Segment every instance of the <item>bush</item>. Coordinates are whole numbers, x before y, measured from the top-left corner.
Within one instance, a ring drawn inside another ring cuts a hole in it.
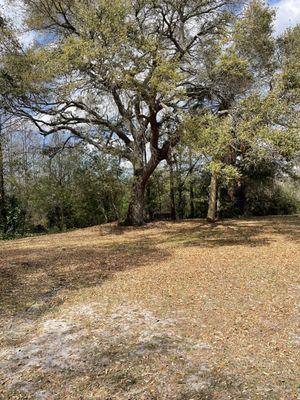
[[[3,238],[10,238],[14,237],[18,235],[24,235],[25,217],[26,214],[16,197],[13,196],[6,199],[5,219],[2,223],[1,230]]]
[[[296,197],[281,184],[275,183],[275,184],[265,187],[261,185],[256,187],[256,189],[249,190],[247,194],[246,201],[245,215],[259,216],[270,215],[285,215],[294,214],[298,212],[299,206],[299,202]]]

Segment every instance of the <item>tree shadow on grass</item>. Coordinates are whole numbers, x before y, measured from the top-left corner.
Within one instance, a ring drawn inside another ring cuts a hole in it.
[[[175,230],[165,231],[166,237],[165,241],[168,243],[178,243],[184,246],[193,246],[205,248],[210,248],[226,246],[245,246],[250,247],[265,246],[270,244],[276,240],[276,235],[282,235],[286,240],[300,242],[300,217],[275,217],[238,220],[226,220],[211,224],[204,221],[198,222],[190,220],[191,226],[184,226],[180,227],[181,223],[174,223]]]
[[[124,243],[107,245],[99,247],[91,245],[84,245],[80,247],[67,246],[49,250],[46,246],[36,249],[29,248],[25,249],[14,248],[1,251],[0,262],[0,315],[13,315],[17,313],[24,313],[28,316],[40,316],[64,301],[63,291],[76,290],[100,285],[106,280],[111,278],[115,273],[133,268],[137,268],[150,262],[161,261],[169,256],[169,252],[156,247],[152,241],[132,241]]]
[[[0,250],[0,316],[22,313],[27,316],[38,317],[64,302],[64,297],[67,291],[101,285],[105,280],[109,279],[117,272],[132,268],[136,268],[155,262],[159,263],[168,258],[171,250],[162,248],[161,244],[184,246],[192,246],[202,248],[218,248],[224,246],[245,246],[249,247],[266,246],[274,242],[279,234],[287,240],[300,242],[300,217],[274,217],[237,220],[228,220],[212,225],[200,220],[192,220],[180,223],[166,223],[150,224],[145,228],[128,228],[113,226],[106,226],[95,231],[85,230],[76,232],[69,235],[66,242],[63,235],[56,235],[31,239],[26,241],[27,247],[18,246],[18,241]],[[122,242],[117,240],[118,236],[117,231],[122,233]],[[105,242],[101,242],[101,236],[110,239]]]
[[[81,232],[74,236],[68,236],[69,241],[64,242],[64,236],[57,237],[51,245],[51,237],[26,242],[28,246],[23,248],[16,242],[2,249],[0,257],[0,304],[2,317],[15,317],[16,324],[25,317],[31,319],[40,318],[64,301],[64,295],[71,290],[98,286],[120,271],[161,262],[170,256],[171,249],[160,247],[161,244],[175,244],[179,246],[190,246],[218,248],[224,246],[267,246],[280,235],[286,240],[298,243],[300,239],[300,219],[295,217],[236,220],[230,220],[212,226],[202,221],[188,221],[187,223],[161,224],[138,230],[138,236],[124,234],[122,242],[117,243],[116,236],[108,236],[108,240],[95,246],[89,231],[85,232],[91,242],[83,242]],[[241,399],[251,398],[243,390],[244,382],[242,377],[231,377],[213,368],[199,369],[198,358],[189,367],[186,357],[190,344],[170,336],[170,330],[168,324],[163,332],[159,331],[142,343],[136,337],[155,324],[155,315],[146,326],[133,325],[137,331],[135,335],[134,329],[125,329],[128,325],[126,318],[117,330],[108,330],[118,324],[114,318],[105,323],[104,332],[89,354],[86,347],[84,354],[88,355],[85,368],[81,370],[77,364],[74,370],[54,368],[50,371],[42,368],[34,369],[32,376],[36,386],[32,390],[39,390],[49,385],[50,399],[52,388],[56,398],[69,398],[63,394],[64,386],[62,382],[68,383],[65,387],[69,388],[77,386],[80,394],[84,390],[90,395],[94,389],[99,390],[106,386],[109,396],[100,399],[128,398],[128,393],[132,391],[131,400],[160,400],[164,398],[178,400],[228,398]],[[62,338],[68,337],[68,332],[57,333],[57,341],[49,347],[53,341],[47,332],[46,340],[31,342],[42,352],[48,345],[48,353],[54,355],[66,345]],[[97,325],[96,330],[85,333],[87,340],[96,341],[99,330]],[[70,349],[75,349],[73,332],[70,332]],[[170,392],[163,397],[160,390],[168,385]],[[122,339],[119,332],[129,332],[131,336]],[[30,347],[25,345],[25,355],[30,355]],[[15,369],[17,364],[9,360]],[[5,398],[17,398],[9,394]],[[41,357],[43,363],[47,357]],[[179,374],[181,381],[176,380]],[[13,342],[17,354],[18,349]],[[15,359],[20,363],[19,356]]]

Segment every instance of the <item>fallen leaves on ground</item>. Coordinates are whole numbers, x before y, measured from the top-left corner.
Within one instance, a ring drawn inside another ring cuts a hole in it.
[[[1,324],[0,347],[0,399],[71,399],[127,400],[274,399],[296,400],[300,398],[299,384],[300,330],[299,322],[300,290],[299,270],[300,264],[300,217],[274,217],[243,220],[232,220],[213,225],[197,220],[176,223],[164,222],[153,223],[141,228],[124,228],[111,224],[67,233],[0,242],[0,320]]]

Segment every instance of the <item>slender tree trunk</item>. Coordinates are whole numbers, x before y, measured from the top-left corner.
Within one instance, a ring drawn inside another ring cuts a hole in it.
[[[145,193],[146,195],[147,209],[147,213],[150,221],[153,221],[154,219],[154,215],[155,213],[151,203],[151,195],[152,193],[151,188],[148,184],[146,187]]]
[[[176,207],[176,192],[174,175],[173,162],[171,159],[169,163],[170,183],[170,195],[171,209],[170,207],[171,214],[171,218],[172,220],[176,220],[177,216]]]
[[[192,157],[191,150],[189,150],[189,169],[190,177],[189,181],[190,203],[190,218],[194,218],[195,217],[195,213],[194,196],[194,188],[193,184],[194,184],[192,177],[193,172]]]
[[[194,196],[194,192],[193,183],[191,179],[190,184],[190,218],[195,218],[195,213]]]
[[[246,190],[246,186],[245,182],[241,181],[238,184],[237,192],[236,197],[237,195],[237,202],[241,215],[245,215],[246,213],[246,205],[247,201]]]
[[[3,146],[3,136],[2,132],[1,119],[0,122],[0,225],[2,225],[5,231],[6,219],[6,209],[5,192],[4,171],[4,167]]]
[[[179,161],[176,160],[176,166],[177,184],[178,202],[178,206],[177,208],[178,212],[178,216],[181,221],[184,217],[185,206],[184,191],[184,183],[182,179],[182,167],[181,156],[179,156]]]
[[[59,230],[62,232],[66,230],[65,217],[64,212],[63,205],[60,204],[58,207],[59,219]]]
[[[213,172],[211,176],[211,180],[209,198],[209,205],[208,209],[207,220],[210,222],[215,222],[217,218],[217,212],[218,192],[218,179],[217,174]]]

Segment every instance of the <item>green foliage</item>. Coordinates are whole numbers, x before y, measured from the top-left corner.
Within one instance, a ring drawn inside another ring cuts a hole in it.
[[[228,150],[229,143],[231,138],[230,131],[231,122],[229,117],[220,119],[216,116],[212,114],[205,114],[203,115],[187,117],[183,126],[184,134],[184,138],[186,142],[192,141],[197,150],[203,152],[207,157],[211,157],[214,159],[220,160],[225,152]]]
[[[47,175],[41,177],[36,188],[35,199],[46,218],[48,227],[63,230],[75,227],[83,227],[93,225],[120,219],[123,209],[124,183],[122,183],[121,172],[115,160],[104,157],[100,157],[94,153],[86,155],[80,149],[66,155],[64,154],[56,160],[55,158],[49,162]]]
[[[19,200],[14,196],[9,196],[6,200],[6,206],[5,219],[0,226],[0,237],[7,239],[12,238],[19,235],[23,235],[25,228],[25,218],[26,212],[21,205]]]
[[[42,149],[38,143],[31,144],[27,138],[28,148],[23,150],[19,153],[19,144],[15,141],[9,143],[11,153],[15,153],[15,158],[4,160],[11,165],[6,171],[6,189],[8,196],[6,203],[6,220],[2,227],[2,231],[11,236],[33,232],[40,233],[47,231],[61,231],[78,227],[84,227],[117,220],[124,217],[125,209],[128,203],[127,186],[127,178],[121,170],[118,159],[100,154],[77,143],[61,151],[62,143],[57,139],[52,142],[48,143],[48,149]],[[22,160],[26,160],[25,165]]]
[[[164,217],[169,216],[170,210],[169,188],[166,182],[168,178],[165,170],[161,169],[156,171],[151,178],[147,187],[146,194],[145,202],[146,206],[146,219],[151,220],[160,219]]]
[[[282,71],[280,76],[279,74],[279,89],[283,97],[287,100],[289,107],[293,109],[298,115],[298,127],[299,125],[299,111],[297,106],[300,100],[300,69],[299,65],[300,51],[300,25],[298,25],[293,28],[288,29],[284,34],[278,41],[279,42],[280,54],[282,58],[282,62],[283,66]]]
[[[215,87],[217,87],[220,95],[226,100],[226,103],[233,100],[236,95],[243,94],[244,91],[247,90],[252,81],[253,78],[250,71],[248,61],[244,58],[240,57],[234,47],[230,47],[224,51],[216,61],[215,65],[211,69],[209,73],[211,79]]]
[[[295,197],[281,186],[276,183],[271,182],[266,185],[266,182],[260,183],[256,180],[248,184],[245,214],[248,215],[258,216],[271,215],[278,215],[295,214],[299,209],[299,203]]]
[[[21,146],[22,156],[10,155],[9,167],[5,167],[5,188],[11,201],[8,205],[5,225],[11,234],[33,231],[70,229],[123,219],[130,198],[135,202],[134,193],[129,196],[132,180],[121,159],[129,161],[146,189],[145,197],[146,217],[150,219],[169,215],[175,198],[177,216],[184,218],[190,215],[204,216],[207,209],[210,175],[216,177],[219,195],[219,215],[224,216],[291,212],[295,210],[293,200],[275,183],[292,172],[300,151],[299,118],[300,84],[300,26],[289,29],[276,41],[273,34],[274,11],[263,0],[250,0],[243,9],[241,15],[232,15],[227,7],[231,2],[215,0],[170,1],[88,0],[25,0],[28,27],[40,34],[38,42],[23,50],[16,39],[16,34],[6,21],[1,25],[0,52],[0,105],[7,111],[29,119],[47,138],[50,153],[33,152]],[[71,145],[62,150],[64,139],[72,134]],[[155,169],[164,160],[172,163],[172,172],[167,165]],[[78,141],[90,144],[86,148]]]
[[[261,0],[252,0],[245,8],[242,16],[236,23],[233,37],[237,51],[248,60],[251,66],[256,69],[258,73],[271,72],[274,67],[273,57],[275,48],[275,45],[273,35],[273,21],[275,14],[274,10],[267,6],[265,2]]]

